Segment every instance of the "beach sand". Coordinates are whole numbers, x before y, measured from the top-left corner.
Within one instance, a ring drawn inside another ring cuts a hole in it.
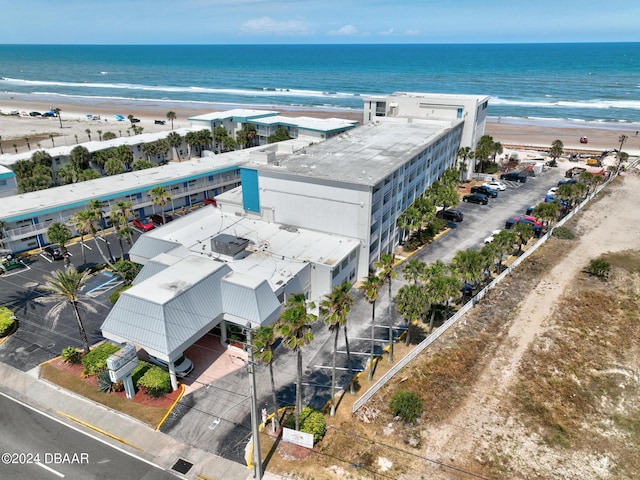
[[[98,130],[104,134],[107,130],[121,137],[131,134],[131,124],[126,118],[130,114],[142,121],[136,125],[143,128],[145,133],[171,130],[171,123],[166,116],[169,111],[175,112],[174,128],[190,127],[189,117],[217,111],[224,111],[236,108],[260,109],[277,111],[286,116],[304,116],[320,118],[334,117],[362,121],[362,112],[354,110],[319,108],[302,108],[278,106],[245,106],[189,102],[175,102],[132,100],[93,100],[90,106],[72,98],[52,105],[49,100],[30,95],[9,96],[0,92],[0,144],[5,154],[27,151],[27,137],[31,150],[53,146],[72,145],[88,141],[89,133],[94,141],[99,137]],[[486,124],[485,133],[506,146],[521,148],[549,147],[554,140],[560,139],[567,150],[590,151],[597,152],[618,148],[620,134],[629,136],[623,150],[634,156],[640,154],[640,137],[628,126],[605,125],[601,128],[593,124],[583,127],[558,128],[539,123],[511,123],[503,119],[490,118]],[[52,106],[61,109],[62,129],[58,118],[28,117],[30,111],[47,112]],[[7,114],[15,110],[23,112],[28,116],[11,116]],[[587,136],[590,142],[586,145],[578,143],[581,136]],[[89,120],[87,114],[100,115],[100,120]],[[155,125],[154,120],[166,120],[166,125]],[[116,120],[115,115],[125,116],[123,121]]]

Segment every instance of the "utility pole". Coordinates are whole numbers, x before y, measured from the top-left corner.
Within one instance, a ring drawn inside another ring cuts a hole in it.
[[[253,346],[252,342],[253,334],[250,321],[247,325],[246,335],[248,354],[248,360],[247,365],[250,382],[251,406],[251,418],[253,441],[253,450],[254,478],[257,480],[261,480],[263,476],[263,467],[261,457],[258,416],[254,363]]]

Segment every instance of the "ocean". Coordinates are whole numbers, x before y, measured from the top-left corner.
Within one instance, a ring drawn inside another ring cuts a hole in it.
[[[181,101],[259,107],[292,107],[361,110],[364,96],[403,91],[490,95],[489,115],[504,121],[538,121],[562,124],[581,122],[604,124],[640,124],[640,43],[580,43],[576,44],[361,45],[93,45],[0,45],[0,90],[2,96],[30,94],[40,96],[54,105],[57,98],[89,105],[96,101],[129,99],[177,102]]]

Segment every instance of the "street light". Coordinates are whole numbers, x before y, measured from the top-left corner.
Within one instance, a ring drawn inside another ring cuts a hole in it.
[[[250,321],[247,325],[246,338],[247,338],[248,360],[247,365],[250,382],[251,406],[251,418],[253,441],[253,452],[254,474],[254,479],[261,480],[263,475],[263,467],[261,457],[259,434],[258,411],[257,407],[256,388],[254,364],[253,347],[253,334]]]

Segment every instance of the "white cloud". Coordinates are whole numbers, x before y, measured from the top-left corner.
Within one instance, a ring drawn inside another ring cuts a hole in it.
[[[413,36],[422,34],[423,33],[419,30],[407,30],[402,33],[402,35],[411,36]]]
[[[379,32],[378,31],[379,35],[386,36],[393,35],[394,33],[394,28],[389,28],[388,30]]]
[[[242,24],[241,29],[243,33],[256,34],[294,35],[307,35],[312,33],[309,27],[305,22],[298,20],[280,21],[276,21],[267,16],[259,18],[253,19],[247,21]]]
[[[337,30],[334,30],[327,32],[327,35],[342,36],[356,36],[361,34],[359,30],[355,27],[349,24],[344,26]]]

